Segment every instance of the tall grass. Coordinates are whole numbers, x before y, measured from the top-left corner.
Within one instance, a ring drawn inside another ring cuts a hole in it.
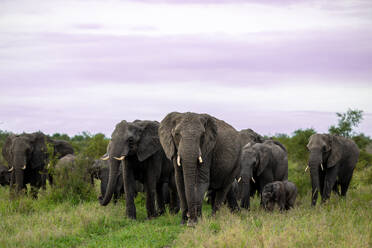
[[[215,216],[211,216],[210,206],[204,205],[203,210],[203,217],[195,228],[190,228],[180,225],[180,214],[174,216],[169,214],[147,221],[145,205],[145,197],[142,193],[136,198],[137,214],[137,221],[126,219],[124,199],[120,200],[117,205],[111,204],[105,207],[100,206],[96,198],[99,193],[99,186],[98,182],[91,190],[91,197],[77,201],[67,195],[63,201],[51,197],[54,189],[48,186],[46,191],[41,191],[37,200],[24,196],[12,201],[9,200],[9,187],[0,187],[0,247],[372,247],[372,185],[369,180],[372,170],[370,165],[356,170],[346,199],[333,195],[327,204],[319,204],[315,207],[310,207],[310,183],[309,174],[304,172],[304,166],[299,167],[290,162],[289,171],[289,179],[297,184],[300,193],[296,203],[295,209],[281,214],[277,209],[272,213],[265,212],[259,206],[259,198],[254,198],[250,211],[243,210],[236,214],[231,214],[225,206]]]

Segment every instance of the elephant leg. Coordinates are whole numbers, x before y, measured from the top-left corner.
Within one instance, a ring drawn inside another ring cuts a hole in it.
[[[323,202],[327,201],[330,197],[331,192],[336,182],[338,173],[338,169],[339,167],[337,165],[330,168],[327,168],[327,170],[324,181],[324,187],[322,195],[322,202]]]
[[[216,191],[216,195],[214,205],[212,209],[212,214],[214,215],[219,209],[223,203],[226,198],[226,196],[228,192],[231,188],[231,183],[229,186],[222,189]]]
[[[202,217],[202,208],[203,198],[208,189],[209,185],[209,183],[199,183],[198,185],[197,202],[196,206],[197,212],[197,217]]]
[[[150,219],[157,216],[156,212],[155,203],[155,199],[157,188],[157,186],[155,177],[154,172],[150,169],[149,168],[146,172],[145,178],[146,192],[146,203],[147,215],[149,219]],[[158,202],[158,204],[164,204],[164,202]]]
[[[241,210],[240,209],[237,202],[235,193],[234,192],[232,186],[231,189],[228,191],[227,196],[227,200],[228,206],[232,212],[236,212]]]
[[[345,197],[348,190],[348,188],[352,178],[354,167],[357,162],[357,158],[351,157],[353,158],[349,158],[342,167],[340,167],[339,175],[338,176],[339,182],[341,186],[341,196],[344,197]],[[341,169],[344,168],[343,170]]]
[[[339,183],[336,179],[336,181],[333,187],[333,192],[339,196],[340,196],[339,188],[338,187]]]
[[[348,190],[348,188],[352,178],[352,172],[348,175],[343,177],[341,183],[340,181],[341,187],[341,195],[342,197],[346,197],[346,194]]]
[[[43,186],[43,176],[45,175],[40,174],[39,171],[33,171],[30,176],[31,178],[30,183],[31,187],[31,191],[30,191],[32,198],[37,199],[38,192],[39,188]]]
[[[175,178],[178,195],[180,199],[180,203],[182,214],[181,224],[185,224],[186,223],[188,218],[187,215],[188,210],[185,192],[184,180],[183,175],[182,168],[178,167],[177,165],[176,158],[173,158],[173,163],[175,170]]]
[[[179,213],[178,212],[180,208],[180,204],[179,199],[177,192],[177,188],[175,180],[175,175],[172,174],[169,184],[170,198],[170,212],[173,214]]]
[[[165,212],[165,201],[163,195],[163,187],[164,183],[159,182],[156,186],[156,195],[157,199],[158,213],[159,215],[163,215]]]
[[[134,219],[136,219],[136,208],[134,203],[135,191],[134,186],[135,188],[135,181],[133,171],[130,167],[129,163],[125,163],[123,167],[123,177],[126,201],[126,214],[129,218]]]

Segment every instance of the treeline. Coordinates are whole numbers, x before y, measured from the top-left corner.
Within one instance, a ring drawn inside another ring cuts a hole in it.
[[[372,164],[372,155],[367,152],[367,148],[372,146],[372,141],[370,137],[362,133],[357,133],[353,130],[360,124],[363,119],[363,111],[350,109],[345,113],[336,113],[339,119],[337,125],[330,126],[329,133],[342,136],[353,139],[360,149],[359,166],[364,167]],[[55,133],[55,134],[49,136],[54,139],[66,140],[74,147],[75,153],[91,159],[97,159],[106,153],[106,149],[109,139],[103,133],[93,134],[86,132],[81,132],[83,133],[71,137],[66,134]],[[270,138],[272,138],[277,140],[284,144],[288,151],[288,156],[289,160],[305,168],[308,157],[308,151],[306,146],[311,135],[316,133],[316,130],[311,128],[307,129],[299,129],[294,131],[291,135],[285,134],[278,134]],[[7,136],[11,134],[10,132],[0,130],[0,147],[2,148],[3,145]],[[1,153],[0,156],[0,161],[2,164],[6,164]]]

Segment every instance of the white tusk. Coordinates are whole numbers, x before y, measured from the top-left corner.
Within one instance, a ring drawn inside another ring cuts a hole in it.
[[[253,177],[251,178],[254,183],[256,183]]]
[[[109,155],[105,156],[104,154],[104,156],[100,158],[100,159],[105,161],[109,159]]]
[[[321,168],[323,172],[323,166],[321,162]]]
[[[14,169],[14,167],[11,167],[8,171],[8,172],[12,172]]]
[[[124,155],[118,158],[116,157],[114,157],[114,159],[119,160],[121,161],[125,159],[125,156]]]
[[[25,170],[26,169],[26,165],[25,164],[23,168],[22,166],[22,170]]]
[[[317,189],[316,189],[313,194],[313,198],[315,195],[318,191]]]
[[[237,180],[238,184],[241,180],[241,177],[238,177],[240,178]]]
[[[181,159],[179,155],[177,157],[177,164],[180,168],[181,164]]]
[[[305,169],[305,173],[309,168],[309,167],[308,165]]]
[[[200,164],[204,162],[203,161],[201,156],[199,156],[198,160],[199,158],[199,162]]]

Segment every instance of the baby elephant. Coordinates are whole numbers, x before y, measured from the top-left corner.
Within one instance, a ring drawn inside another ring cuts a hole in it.
[[[275,181],[264,186],[261,196],[261,201],[264,208],[269,211],[273,211],[276,202],[279,206],[280,210],[288,210],[293,207],[297,194],[297,188],[294,183],[287,181]]]

